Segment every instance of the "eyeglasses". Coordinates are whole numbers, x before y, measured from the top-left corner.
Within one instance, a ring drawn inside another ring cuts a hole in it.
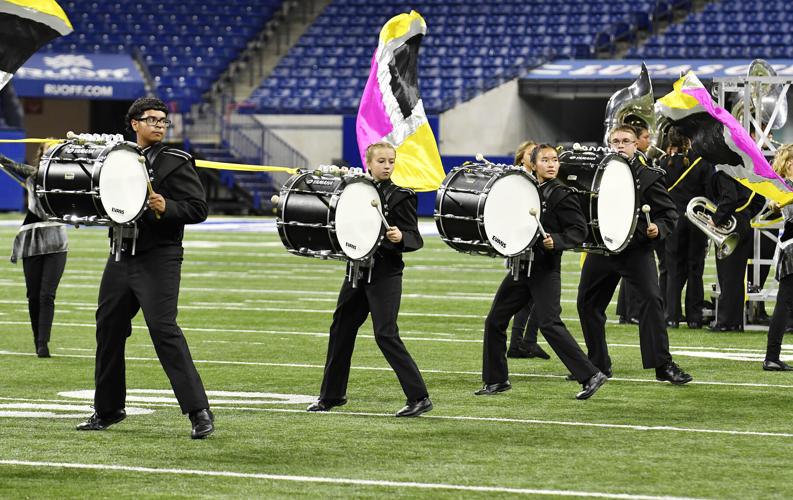
[[[160,127],[167,128],[171,126],[172,122],[165,118],[159,119],[155,117],[151,116],[141,117],[135,120],[141,122],[145,122],[148,126],[153,127],[157,126]]]
[[[609,143],[613,146],[619,146],[620,144],[625,145],[629,145],[634,143],[636,141],[629,139],[626,138],[621,140],[617,139],[612,139]]]

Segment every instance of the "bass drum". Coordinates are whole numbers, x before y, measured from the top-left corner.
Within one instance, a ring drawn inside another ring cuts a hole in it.
[[[624,157],[615,153],[605,154],[588,151],[564,151],[559,156],[560,164],[558,178],[581,196],[581,204],[588,221],[589,231],[587,238],[580,249],[597,253],[616,254],[626,248],[633,236],[639,214],[638,184],[631,167]]]
[[[90,224],[103,225],[132,223],[140,217],[145,209],[148,196],[148,174],[145,163],[141,162],[142,152],[138,146],[130,142],[107,144],[79,144],[70,140],[51,148],[42,157],[36,181],[36,194],[41,199],[43,208],[53,219],[72,224]]]
[[[451,170],[437,192],[434,216],[441,238],[451,247],[461,252],[494,256],[514,257],[528,251],[538,236],[538,220],[542,213],[542,202],[536,179],[521,167],[486,164],[475,164],[457,167]],[[530,214],[532,210],[536,210],[536,218]]]
[[[279,235],[289,253],[312,257],[364,261],[369,259],[377,250],[385,235],[385,230],[379,213],[384,205],[384,199],[372,181],[361,175],[347,175],[340,177],[328,174],[298,173],[290,178],[281,189],[277,210],[277,223]]]

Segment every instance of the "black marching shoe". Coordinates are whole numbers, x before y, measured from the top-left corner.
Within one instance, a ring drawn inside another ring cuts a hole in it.
[[[743,332],[744,330],[743,325],[738,324],[736,325],[730,325],[717,323],[713,323],[706,328],[713,332]]]
[[[42,358],[50,358],[51,356],[46,342],[42,342],[44,343],[37,343],[36,351],[37,357]]]
[[[689,329],[701,329],[702,327],[702,322],[700,321],[689,321],[688,320],[687,325]]]
[[[341,399],[320,399],[307,407],[307,411],[312,412],[326,412],[335,407],[342,406],[347,403],[347,398]]]
[[[476,395],[493,395],[498,393],[507,391],[511,389],[511,385],[509,380],[503,382],[491,384],[485,384],[482,389],[478,390],[473,393]]]
[[[670,321],[666,321],[666,324],[667,328],[676,329],[680,328],[679,327],[679,323],[678,321],[674,321],[668,320]]]
[[[659,381],[667,381],[675,385],[682,385],[692,381],[693,377],[682,370],[675,363],[670,361],[670,362],[660,367],[656,367],[656,379]]]
[[[522,341],[517,341],[511,343],[509,348],[506,354],[507,358],[528,358],[532,356],[528,349],[523,345]]]
[[[601,372],[609,379],[612,378],[613,374],[612,369],[608,369]],[[573,374],[568,374],[565,378],[565,380],[570,381],[576,381],[577,383],[577,380]]]
[[[110,414],[102,416],[95,412],[88,420],[76,426],[76,430],[85,431],[99,431],[107,429],[109,426],[122,421],[126,418],[126,413],[124,409],[120,409]]]
[[[526,344],[526,349],[529,353],[528,358],[540,358],[545,360],[550,359],[550,355],[545,352],[537,343]]]
[[[413,401],[407,401],[405,406],[395,413],[395,417],[416,417],[433,409],[433,404],[428,396],[421,399]]]
[[[214,430],[214,424],[213,426],[214,417],[212,413],[209,409],[203,409],[195,411],[189,413],[189,418],[192,424],[191,437],[193,439],[202,439],[208,437]]]
[[[582,391],[576,394],[576,399],[581,400],[585,400],[591,397],[601,386],[607,382],[608,378],[604,373],[598,371],[584,383]]]
[[[763,361],[762,368],[765,371],[793,371],[793,367],[780,360],[767,360],[767,359]]]

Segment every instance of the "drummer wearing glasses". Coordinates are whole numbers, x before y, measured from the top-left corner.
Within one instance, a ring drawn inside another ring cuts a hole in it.
[[[136,223],[136,228],[112,228],[122,231],[123,240],[120,260],[111,254],[107,262],[100,286],[97,313],[94,414],[85,422],[77,426],[78,430],[102,430],[125,419],[125,341],[132,334],[131,320],[142,309],[156,353],[169,379],[183,414],[188,414],[192,425],[191,438],[198,439],[206,437],[214,430],[213,418],[202,381],[194,365],[185,337],[176,322],[183,250],[182,244],[184,225],[198,223],[206,219],[208,210],[203,187],[196,173],[192,157],[183,151],[166,146],[161,142],[169,123],[166,104],[155,98],[140,98],[133,103],[124,119],[128,130],[135,133],[137,142],[145,157],[152,184],[148,204],[150,208]],[[132,249],[136,237],[134,256]]]
[[[587,254],[582,270],[579,285],[577,303],[578,311],[589,357],[593,364],[610,377],[612,373],[612,365],[605,338],[606,309],[611,300],[620,277],[637,291],[640,311],[639,330],[643,367],[647,369],[655,368],[657,380],[679,385],[689,383],[693,379],[673,362],[670,352],[662,299],[652,244],[656,239],[666,237],[673,229],[678,216],[675,205],[663,183],[664,171],[649,166],[643,154],[637,150],[636,137],[633,127],[624,125],[612,130],[609,136],[609,143],[612,149],[627,159],[638,181],[638,195],[641,206],[650,205],[650,224],[645,217],[639,217],[632,239],[626,248],[617,255]]]
[[[585,240],[587,233],[587,224],[577,197],[556,179],[560,167],[556,149],[549,144],[540,144],[531,153],[531,165],[540,184],[540,190],[545,206],[540,221],[546,234],[539,237],[532,248],[534,262],[524,261],[517,280],[510,274],[506,275],[496,293],[489,313],[485,321],[482,377],[484,385],[475,395],[493,395],[511,389],[506,356],[506,329],[511,317],[529,302],[535,304],[534,313],[539,329],[559,358],[583,386],[583,390],[576,395],[576,399],[588,399],[607,381],[607,377],[591,363],[569,332],[561,319],[561,256],[563,251],[578,246]]]

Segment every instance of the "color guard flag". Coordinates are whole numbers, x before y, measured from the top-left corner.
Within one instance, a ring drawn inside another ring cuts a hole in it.
[[[673,91],[656,101],[656,110],[672,121],[673,125],[680,127],[685,135],[692,138],[692,146],[705,159],[715,165],[717,170],[723,171],[751,190],[767,198],[778,202],[783,205],[793,201],[793,192],[779,175],[775,173],[758,146],[741,124],[726,110],[715,103],[706,89],[692,71],[673,84]]]
[[[419,47],[426,30],[426,22],[416,11],[409,14],[401,14],[390,19],[381,29],[378,46],[372,59],[370,74],[360,101],[356,125],[357,140],[362,162],[365,167],[365,151],[370,144],[381,141],[388,142],[396,148],[396,167],[392,178],[396,184],[419,191],[432,191],[438,188],[445,176],[435,138],[427,119],[419,93],[417,69]]]
[[[69,34],[73,31],[72,25],[64,12],[55,0],[0,0],[0,65],[0,90],[5,86],[20,66],[34,53],[41,47],[57,37]]]

